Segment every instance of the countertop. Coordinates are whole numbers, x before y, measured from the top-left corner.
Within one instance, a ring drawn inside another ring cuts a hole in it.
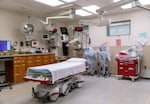
[[[9,58],[17,56],[25,56],[38,55],[42,55],[55,54],[53,53],[38,53],[34,54],[12,54],[8,55],[10,54],[5,55],[1,55],[0,58],[4,58],[8,57]]]

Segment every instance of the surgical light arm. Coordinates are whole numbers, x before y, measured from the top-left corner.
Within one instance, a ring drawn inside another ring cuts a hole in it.
[[[64,19],[68,18],[69,19],[73,19],[73,15],[69,15],[67,16],[58,16],[46,17],[46,21],[44,21],[40,19],[39,20],[40,22],[46,25],[49,24],[49,20],[60,19]]]
[[[137,7],[150,11],[150,8],[143,6],[137,1],[135,1],[133,5],[136,7]]]
[[[150,8],[142,6],[140,2],[137,0],[121,0],[115,3],[113,3],[109,5],[103,7],[95,11],[99,14],[100,21],[99,25],[100,23],[101,26],[106,25],[106,26],[110,24],[112,22],[108,19],[105,19],[104,21],[103,16],[105,12],[110,10],[121,6],[124,5],[131,3],[132,3],[132,7],[137,7],[150,11]]]
[[[109,5],[103,7],[95,11],[100,15],[104,15],[102,14],[106,11],[108,11],[115,8],[125,5],[130,3],[134,4],[134,7],[137,7],[148,10],[149,12],[150,10],[150,8],[145,7],[140,4],[138,0],[121,0],[115,3],[113,3]]]
[[[76,38],[74,39],[70,41],[69,40],[69,44],[71,44],[77,42],[79,40]]]
[[[46,21],[41,20],[39,19],[40,22],[46,25],[48,24],[49,20],[58,19],[73,19],[75,14],[75,9],[72,8],[67,11],[63,12],[59,14],[57,15],[59,16],[56,16],[46,17]]]
[[[99,14],[101,15],[105,12],[103,11],[109,11],[110,10],[121,6],[132,2],[137,0],[122,0],[120,1],[119,1],[115,3],[113,3],[109,5],[103,7],[95,11]]]
[[[108,5],[101,8],[95,11],[99,14],[99,17],[100,21],[99,22],[99,26],[107,26],[111,24],[111,20],[109,19],[105,19],[103,18],[103,14],[107,11],[113,9],[117,7],[120,7],[121,6],[129,3],[134,1],[136,0],[121,0],[121,1]]]

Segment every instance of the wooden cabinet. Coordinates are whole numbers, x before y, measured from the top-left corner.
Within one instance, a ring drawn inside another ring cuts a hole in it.
[[[43,58],[42,62],[43,60],[43,65],[50,64],[50,57],[48,57],[52,55],[45,55],[44,54]]]
[[[13,63],[13,78],[15,83],[18,82],[22,82],[23,80],[23,76],[25,75],[26,69],[26,57],[24,56],[16,56],[15,58],[14,56]]]
[[[35,58],[34,57],[36,56],[34,56],[30,55],[32,56],[27,56],[25,57],[26,61],[26,69],[33,66],[37,66],[35,64]]]
[[[27,69],[30,67],[44,65],[48,64],[52,64],[56,62],[55,55],[56,54],[39,54],[35,55],[29,55],[25,56],[27,55],[21,56],[13,56],[13,60],[11,61],[7,61],[5,66],[7,70],[8,74],[7,77],[7,81],[15,83],[23,82],[23,78],[26,73]]]
[[[38,55],[34,57],[35,65],[36,66],[44,65],[43,64],[43,57],[47,55],[44,55],[42,58],[42,55]]]
[[[53,55],[48,55],[49,57],[49,63],[51,64],[56,63],[55,54],[51,54]]]
[[[55,54],[51,54],[51,55],[42,56],[43,58],[43,65],[56,63]]]

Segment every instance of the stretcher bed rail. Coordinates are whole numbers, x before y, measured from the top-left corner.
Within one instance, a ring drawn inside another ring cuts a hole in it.
[[[26,76],[24,78],[25,80],[38,81],[42,83],[46,83],[51,82],[49,83],[54,83],[59,80],[69,76],[78,74],[82,72],[85,72],[86,70],[86,60],[82,58],[71,58],[66,61],[58,63],[46,65],[33,67],[29,67],[27,70]]]

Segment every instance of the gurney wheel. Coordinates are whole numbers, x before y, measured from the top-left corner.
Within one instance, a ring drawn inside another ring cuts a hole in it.
[[[79,82],[77,85],[78,88],[81,88],[83,86],[83,82]]]
[[[70,87],[68,86],[66,90],[65,91],[65,92],[61,93],[65,96],[68,95],[69,91],[70,91]]]
[[[57,101],[57,100],[59,96],[59,94],[54,94],[50,95],[50,101],[54,102]]]
[[[61,89],[61,93],[65,96],[68,94],[71,88],[70,89],[69,83],[65,83],[62,87]]]

